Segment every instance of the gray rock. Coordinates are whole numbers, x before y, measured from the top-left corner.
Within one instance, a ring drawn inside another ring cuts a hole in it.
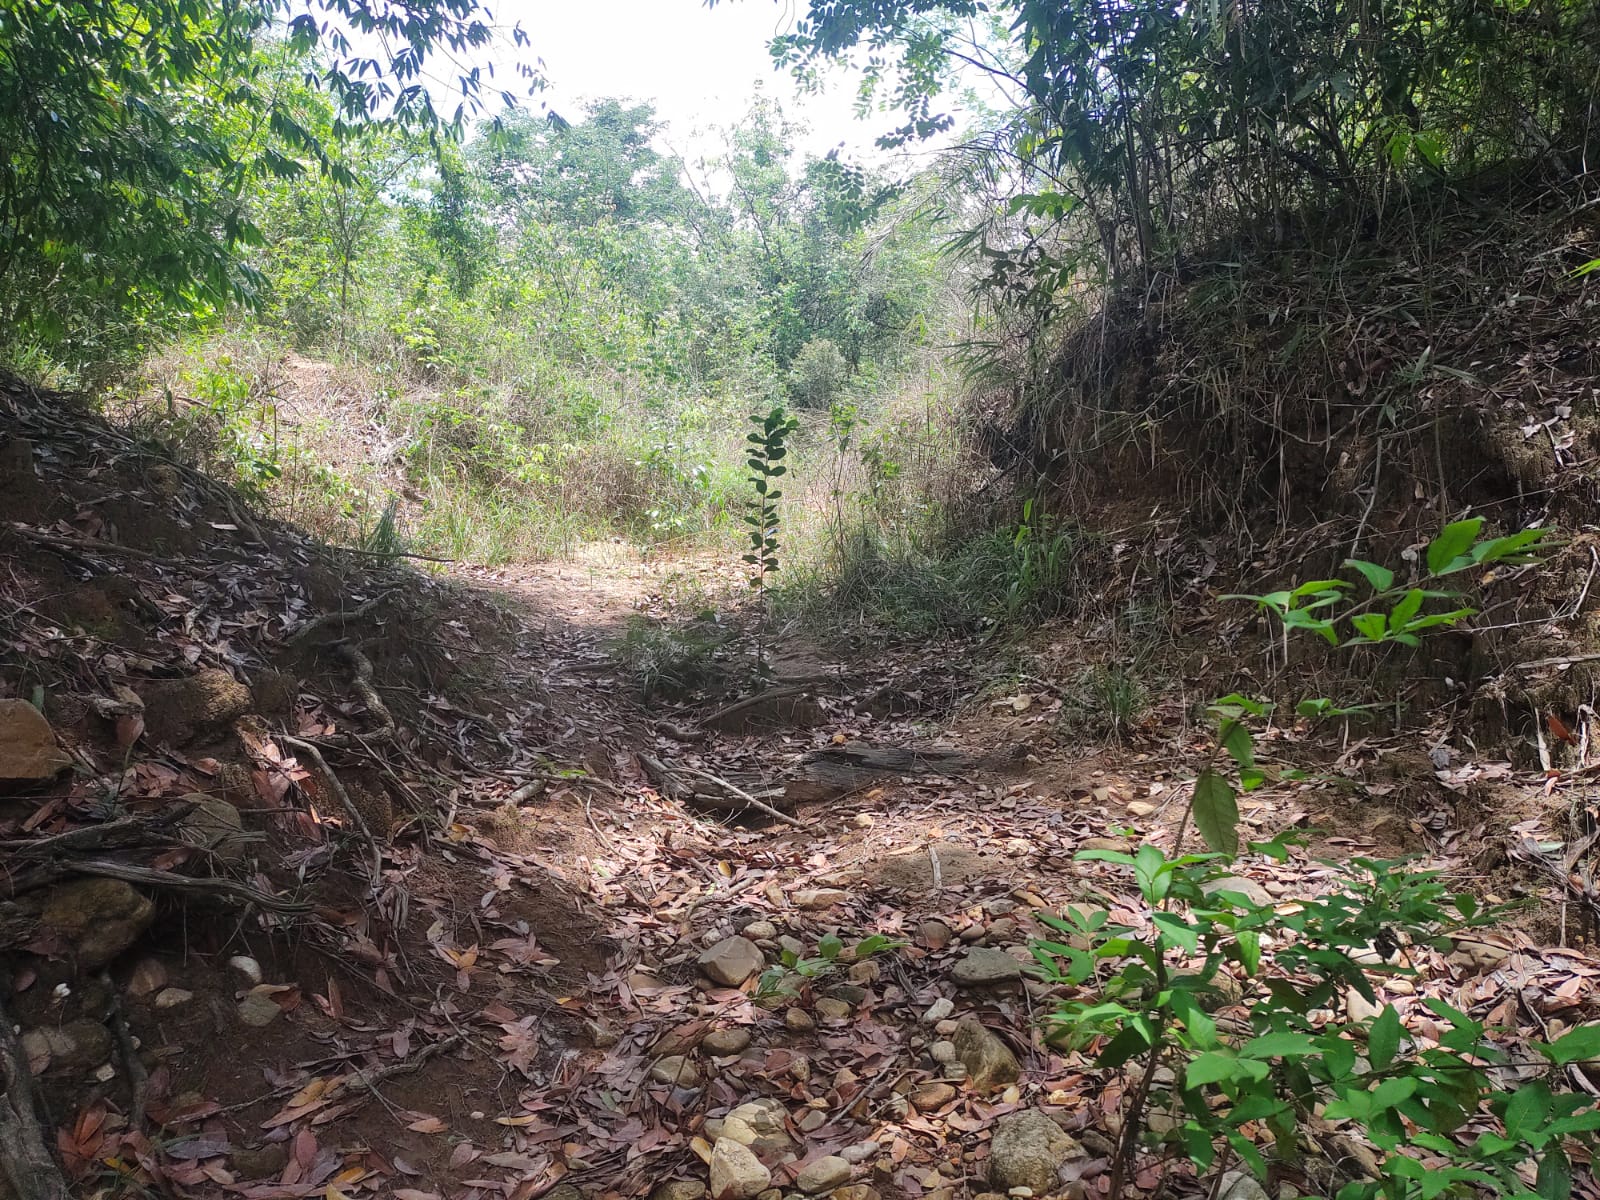
[[[877,1141],[863,1141],[845,1147],[839,1151],[839,1156],[851,1164],[862,1164],[877,1155],[881,1148]]]
[[[845,983],[835,985],[828,989],[828,995],[832,998],[843,1002],[852,1007],[856,1007],[864,1003],[868,998],[870,994],[867,989],[858,984]]]
[[[115,879],[89,878],[68,883],[50,891],[39,917],[42,932],[59,942],[81,971],[90,972],[104,967],[134,944],[153,919],[154,906],[128,883]]]
[[[181,797],[181,802],[194,804],[196,808],[178,822],[178,832],[183,841],[215,856],[222,863],[236,863],[244,858],[248,842],[238,808],[226,801],[199,792]]]
[[[831,1200],[880,1200],[880,1194],[876,1189],[864,1184],[850,1184],[839,1188],[832,1193]]]
[[[797,1175],[795,1182],[800,1191],[812,1195],[830,1191],[849,1182],[852,1172],[852,1165],[841,1156],[829,1155],[815,1160],[801,1169]]]
[[[785,934],[778,936],[777,941],[780,949],[789,952],[797,958],[805,958],[808,951],[805,943],[790,935]]]
[[[715,1143],[710,1160],[709,1187],[712,1200],[752,1200],[771,1185],[771,1173],[749,1148],[732,1139],[722,1138]]]
[[[1273,898],[1261,884],[1242,876],[1225,876],[1204,884],[1201,890],[1208,896],[1223,892],[1240,893],[1253,904],[1264,907],[1273,905]]]
[[[1253,1175],[1246,1171],[1235,1170],[1225,1173],[1220,1181],[1219,1200],[1273,1200],[1265,1188]]]
[[[954,1001],[946,997],[941,997],[933,1002],[921,1018],[922,1024],[935,1025],[951,1016],[955,1010]]]
[[[154,995],[167,986],[169,976],[166,967],[159,960],[152,958],[143,958],[135,965],[128,981],[127,990],[130,997],[141,999]]]
[[[702,972],[714,981],[727,987],[738,987],[766,964],[761,950],[746,937],[735,935],[722,940],[699,955],[698,964]]]
[[[939,950],[950,944],[955,936],[949,925],[939,919],[928,919],[921,922],[918,929],[919,936],[924,943],[934,950]]]
[[[705,1184],[696,1180],[673,1180],[658,1184],[650,1193],[650,1200],[701,1200],[706,1196],[707,1188]]]
[[[701,1045],[706,1052],[714,1056],[728,1056],[740,1054],[749,1046],[752,1040],[752,1033],[748,1028],[736,1027],[733,1028],[713,1030],[707,1033],[702,1040]]]
[[[956,1089],[949,1084],[940,1082],[931,1082],[920,1085],[907,1096],[909,1103],[920,1112],[930,1112],[942,1107],[955,1099],[957,1095]]]
[[[792,900],[796,907],[805,910],[822,910],[833,907],[845,901],[848,897],[848,893],[841,889],[833,888],[820,888],[818,889],[803,889],[793,893]]]
[[[936,1063],[947,1064],[957,1061],[958,1056],[955,1044],[948,1040],[940,1040],[934,1042],[929,1048],[929,1054]]]
[[[728,1118],[741,1121],[761,1137],[781,1135],[786,1136],[787,1110],[781,1101],[768,1097],[745,1102],[729,1111]]]
[[[234,1150],[230,1157],[230,1166],[241,1181],[255,1180],[280,1176],[287,1162],[287,1150],[284,1145],[270,1144],[257,1148],[239,1148]]]
[[[239,1018],[244,1024],[258,1028],[268,1026],[281,1015],[282,1009],[270,996],[261,992],[252,991],[246,994],[239,1003],[237,1009]]]
[[[160,1010],[170,1010],[184,1006],[193,1000],[193,992],[184,989],[173,987],[168,987],[156,994],[153,1001],[154,1007]]]
[[[852,1009],[851,1004],[844,1000],[829,997],[816,1000],[816,1010],[819,1015],[828,1020],[845,1020],[851,1015]]]
[[[778,935],[778,929],[772,922],[764,920],[755,920],[744,926],[741,932],[746,937],[755,941],[775,939]]]
[[[796,1007],[790,1007],[785,1014],[785,1025],[791,1032],[804,1034],[813,1031],[816,1026],[815,1020],[803,1009]]]
[[[680,1055],[667,1055],[657,1060],[650,1069],[650,1076],[658,1082],[689,1088],[697,1086],[699,1082],[699,1072],[691,1061]]]
[[[113,1048],[112,1035],[105,1026],[95,1020],[81,1019],[60,1024],[29,1030],[21,1038],[23,1051],[31,1069],[36,1074],[46,1070],[65,1072],[81,1072],[95,1067],[110,1059]]]
[[[999,986],[1019,981],[1022,976],[1021,964],[1004,951],[990,947],[972,947],[952,970],[952,978],[960,986],[970,988]]]
[[[875,983],[879,980],[881,972],[879,964],[875,959],[866,959],[852,965],[846,975],[852,983],[864,985]]]
[[[1035,1195],[1049,1195],[1059,1190],[1059,1169],[1066,1161],[1085,1155],[1081,1145],[1045,1114],[1034,1108],[1000,1117],[991,1139],[989,1183],[994,1190],[1008,1192],[1014,1188],[1029,1188]]]
[[[965,1067],[969,1078],[974,1087],[982,1091],[989,1091],[1014,1082],[1020,1077],[1020,1067],[1017,1059],[1005,1042],[975,1019],[970,1017],[960,1021],[953,1039],[955,1055]]]
[[[52,728],[44,716],[26,700],[12,698],[0,700],[0,790],[29,786],[50,781],[71,767],[72,759],[58,745]]]
[[[1018,929],[1018,922],[1010,917],[1002,917],[994,920],[990,923],[985,934],[985,940],[989,945],[1002,946],[1012,943],[1016,937]]]

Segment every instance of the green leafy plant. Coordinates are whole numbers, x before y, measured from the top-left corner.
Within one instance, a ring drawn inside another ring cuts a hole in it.
[[[827,976],[836,970],[842,959],[849,962],[860,962],[877,954],[898,949],[906,943],[881,934],[873,934],[856,942],[847,955],[845,943],[835,934],[828,934],[819,939],[816,955],[802,956],[787,948],[781,952],[780,961],[762,972],[758,979],[757,997],[794,996],[805,983]]]
[[[797,427],[797,422],[778,404],[767,413],[751,415],[752,429],[747,436],[747,463],[750,473],[748,480],[754,495],[754,502],[743,520],[750,527],[747,537],[750,548],[741,558],[751,569],[747,581],[757,592],[758,615],[756,666],[758,674],[766,675],[765,644],[767,608],[766,593],[771,575],[779,569],[779,502],[783,493],[776,483],[786,472],[787,440]]]
[[[1440,1000],[1425,1001],[1440,1031],[1428,1039],[1412,1037],[1391,1005],[1378,1012],[1367,966],[1397,957],[1407,944],[1441,943],[1449,930],[1491,923],[1502,915],[1446,888],[1438,873],[1412,870],[1402,861],[1357,860],[1327,893],[1285,905],[1257,901],[1232,871],[1240,850],[1237,796],[1268,781],[1256,760],[1249,722],[1269,715],[1267,703],[1234,693],[1208,706],[1217,731],[1212,757],[1199,774],[1171,856],[1148,844],[1133,853],[1089,850],[1078,858],[1120,864],[1132,872],[1143,903],[1139,923],[1115,923],[1108,910],[1075,906],[1045,921],[1065,938],[1035,942],[1033,951],[1047,977],[1078,992],[1051,1014],[1047,1036],[1054,1044],[1095,1050],[1097,1066],[1129,1075],[1123,1125],[1111,1164],[1110,1196],[1120,1195],[1145,1138],[1169,1138],[1202,1173],[1230,1154],[1265,1178],[1268,1153],[1292,1163],[1307,1158],[1307,1143],[1329,1120],[1344,1120],[1377,1149],[1375,1177],[1344,1181],[1337,1200],[1425,1200],[1483,1189],[1502,1195],[1565,1200],[1573,1191],[1567,1138],[1595,1143],[1600,1111],[1588,1096],[1556,1093],[1553,1072],[1505,1075],[1508,1054],[1486,1026]],[[1373,595],[1340,611],[1352,584],[1328,579],[1252,599],[1292,629],[1308,630],[1337,644],[1413,643],[1424,630],[1453,626],[1473,611],[1454,590],[1396,587],[1393,572],[1374,563],[1350,561]],[[1550,542],[1542,529],[1484,540],[1477,519],[1448,525],[1426,548],[1426,581],[1489,563],[1523,562]],[[1585,1027],[1536,1050],[1555,1067],[1586,1060],[1600,1050],[1600,1027]],[[1364,711],[1319,698],[1301,702],[1299,713],[1311,719]],[[1210,850],[1185,854],[1181,848],[1191,820]],[[1290,841],[1283,837],[1247,849],[1285,859]],[[1430,598],[1454,605],[1427,622],[1422,609]],[[1226,1006],[1247,1015],[1224,1022],[1214,1014]],[[1158,1110],[1167,1117],[1158,1136],[1148,1115]],[[1239,788],[1218,766],[1231,759]]]
[[[629,618],[624,634],[614,645],[613,654],[638,681],[642,699],[647,703],[660,694],[675,700],[709,684],[715,676],[716,657],[726,641],[725,633],[711,621],[698,620],[682,626],[673,626],[636,614]]]
[[[1342,579],[1323,579],[1263,595],[1231,594],[1222,598],[1252,602],[1279,622],[1285,646],[1292,630],[1316,634],[1334,648],[1394,644],[1417,648],[1427,631],[1451,628],[1476,613],[1462,592],[1436,582],[1476,567],[1528,564],[1553,545],[1549,529],[1529,528],[1504,536],[1484,538],[1484,518],[1474,517],[1449,524],[1425,547],[1422,577],[1416,585],[1396,585],[1396,571],[1368,560],[1348,559],[1344,565],[1365,580],[1369,595],[1355,600],[1356,583]],[[1213,754],[1197,778],[1188,815],[1213,851],[1237,853],[1237,789],[1218,767],[1226,759],[1233,760],[1239,790],[1251,791],[1268,779],[1255,760],[1253,738],[1247,721],[1267,716],[1272,705],[1235,694],[1213,701],[1207,710],[1218,726]],[[1324,697],[1302,701],[1296,712],[1308,717],[1353,714],[1364,706],[1342,707]]]
[[[1077,991],[1048,1018],[1047,1037],[1056,1046],[1094,1049],[1096,1066],[1129,1073],[1128,1102],[1113,1161],[1110,1194],[1117,1195],[1145,1141],[1170,1141],[1202,1172],[1231,1154],[1265,1178],[1268,1154],[1294,1165],[1316,1156],[1314,1138],[1323,1121],[1346,1120],[1379,1151],[1377,1177],[1346,1181],[1337,1200],[1426,1200],[1480,1186],[1501,1195],[1563,1200],[1570,1192],[1570,1166],[1562,1140],[1600,1131],[1600,1111],[1586,1095],[1557,1095],[1545,1073],[1508,1090],[1499,1083],[1508,1055],[1484,1025],[1440,1000],[1425,1002],[1441,1031],[1432,1041],[1412,1037],[1391,1005],[1369,1016],[1376,997],[1363,958],[1394,957],[1408,944],[1437,941],[1450,929],[1491,923],[1502,915],[1450,894],[1437,873],[1406,870],[1404,862],[1357,859],[1355,871],[1327,894],[1280,908],[1255,902],[1228,877],[1231,856],[1210,853],[1168,856],[1148,844],[1134,854],[1089,850],[1078,858],[1118,863],[1133,871],[1144,906],[1144,925],[1114,924],[1107,911],[1076,907],[1046,921],[1065,938],[1036,942],[1032,950],[1047,978]],[[1555,1066],[1584,1060],[1600,1048],[1600,1028],[1585,1027],[1537,1050]],[[1281,858],[1288,846],[1278,839],[1251,849]],[[1539,1181],[1529,1189],[1520,1171],[1535,1162]],[[1265,1150],[1245,1127],[1266,1130],[1272,1145]],[[1491,1132],[1481,1129],[1485,1112],[1497,1122]]]

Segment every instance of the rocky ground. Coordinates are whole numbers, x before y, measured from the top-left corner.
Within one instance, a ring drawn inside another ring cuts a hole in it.
[[[1137,925],[1132,884],[1113,863],[1074,861],[1081,850],[1172,844],[1192,746],[1152,731],[1113,753],[1067,746],[1048,682],[993,692],[982,646],[918,648],[841,661],[791,640],[764,701],[648,708],[609,650],[627,615],[671,605],[666,579],[693,565],[534,569],[502,573],[405,566],[325,549],[248,511],[216,486],[81,414],[12,387],[5,396],[0,694],[0,993],[8,1166],[29,1147],[21,1097],[35,1091],[47,1145],[76,1193],[296,1197],[738,1200],[1100,1196],[1124,1101],[1122,1077],[1047,1039],[1046,1015],[1062,993],[1029,950],[1047,915],[1087,902]],[[1547,903],[1545,920],[1409,950],[1404,969],[1374,968],[1378,994],[1425,1034],[1431,997],[1537,1037],[1595,1018],[1599,963],[1572,910],[1535,878],[1506,879]],[[1348,820],[1351,788],[1386,752],[1375,743],[1326,777],[1254,793],[1243,817],[1260,834],[1346,818],[1288,863],[1247,860],[1235,887],[1282,906],[1326,887],[1340,858],[1415,849],[1465,880],[1485,838],[1464,810],[1433,821],[1439,802],[1384,805],[1386,782],[1372,782],[1360,820]],[[1188,1163],[1153,1143],[1133,1183],[1142,1192],[1199,1193]],[[1446,765],[1453,787],[1484,776],[1536,796],[1548,779],[1470,758]],[[1264,1200],[1262,1184],[1234,1174],[1211,1192],[1228,1200]],[[1216,1019],[1244,1022],[1243,994],[1223,991]],[[19,1195],[44,1195],[31,1168],[12,1174]],[[1360,1176],[1362,1147],[1343,1145],[1341,1173]],[[1275,1179],[1286,1195],[1328,1180]]]

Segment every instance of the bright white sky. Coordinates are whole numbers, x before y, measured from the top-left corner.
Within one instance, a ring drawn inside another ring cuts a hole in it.
[[[564,117],[577,117],[581,100],[612,96],[652,102],[668,126],[664,140],[670,148],[691,157],[715,149],[717,142],[693,135],[734,123],[747,109],[758,85],[781,103],[787,116],[811,128],[800,149],[820,155],[843,143],[850,157],[882,156],[871,147],[875,137],[897,123],[889,114],[874,114],[862,122],[854,117],[854,77],[835,72],[824,95],[800,95],[787,72],[775,70],[767,49],[768,39],[791,28],[800,0],[723,0],[708,10],[702,0],[486,0],[496,24],[508,28],[520,23],[532,43],[530,53],[542,59],[550,87],[539,99]],[[496,82],[515,91],[515,73],[499,67]]]

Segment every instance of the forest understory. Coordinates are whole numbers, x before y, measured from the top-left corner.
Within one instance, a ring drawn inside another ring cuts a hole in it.
[[[795,0],[611,0],[542,6],[531,34],[467,0],[18,0],[0,6],[0,1200],[1600,1200],[1600,154],[1600,5],[1594,0]],[[587,66],[543,22],[555,13],[597,53]],[[649,100],[628,60],[677,68]],[[782,86],[725,84],[750,60]]]
[[[1115,855],[1179,845],[1193,778],[1213,751],[1195,703],[1238,672],[1216,655],[1219,626],[1249,637],[1248,611],[1200,612],[1142,675],[1167,682],[1108,726],[1082,687],[1116,662],[1090,615],[1047,622],[1020,644],[948,631],[933,638],[829,638],[794,620],[775,629],[765,688],[746,687],[754,611],[745,600],[721,604],[718,659],[685,695],[644,697],[628,630],[705,621],[703,597],[736,595],[739,574],[712,555],[650,561],[603,549],[586,561],[496,568],[446,567],[327,547],[65,398],[8,382],[4,393],[6,662],[3,934],[8,944],[3,1056],[11,1096],[31,1076],[44,1128],[0,1113],[8,1162],[42,1148],[76,1194],[580,1197],[831,1194],[837,1198],[1102,1195],[1138,1087],[1146,1133],[1125,1184],[1156,1194],[1193,1188],[1193,1170],[1162,1145],[1183,1116],[1173,1093],[1098,1062],[1040,1018],[1079,986],[1042,970],[1029,943],[1061,936],[1047,921],[1080,905],[1138,927],[1143,905]],[[1347,987],[1328,1006],[1358,1014],[1391,1007],[1415,1038],[1446,1037],[1435,1002],[1506,1032],[1505,1083],[1539,1071],[1523,1045],[1595,1022],[1595,895],[1584,856],[1595,840],[1590,708],[1533,760],[1474,742],[1459,703],[1425,724],[1278,722],[1257,740],[1257,762],[1302,768],[1240,799],[1248,839],[1305,834],[1285,859],[1244,854],[1222,888],[1288,913],[1362,863],[1414,855],[1455,889],[1521,905],[1491,928],[1367,953],[1372,997]],[[1378,1170],[1371,1146],[1336,1120],[1310,1118],[1298,1156],[1276,1158],[1265,1184],[1237,1168],[1212,1190],[1233,1200],[1333,1192]],[[1209,979],[1207,1008],[1219,1030],[1250,1031],[1238,964]],[[1525,567],[1559,611],[1584,609],[1591,578]],[[47,1156],[16,1194],[58,1195]],[[1565,1071],[1579,1095],[1600,1089],[1591,1063]],[[1586,652],[1529,665],[1559,677]],[[1574,1162],[1574,1194],[1595,1194],[1587,1164]]]

